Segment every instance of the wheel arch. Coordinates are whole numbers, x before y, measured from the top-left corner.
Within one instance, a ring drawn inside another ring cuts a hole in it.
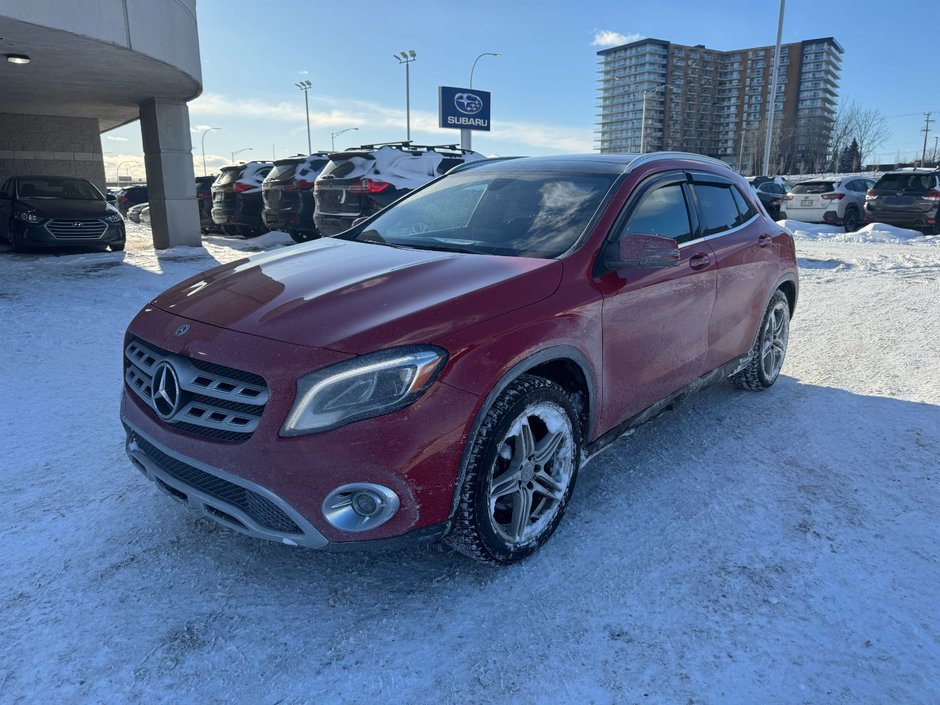
[[[790,318],[792,319],[794,315],[798,299],[799,289],[797,277],[794,273],[788,273],[779,279],[776,283],[768,299],[772,296],[774,291],[782,290],[787,299],[790,312]]]
[[[515,380],[525,374],[541,377],[556,383],[572,395],[579,411],[583,444],[589,443],[594,421],[597,396],[593,371],[585,354],[575,347],[568,345],[558,345],[535,352],[506,370],[483,400],[470,427],[463,449],[453,491],[449,519],[453,519],[460,497],[460,490],[465,479],[473,441],[488,412],[505,389]],[[577,399],[578,394],[584,395],[582,400]]]

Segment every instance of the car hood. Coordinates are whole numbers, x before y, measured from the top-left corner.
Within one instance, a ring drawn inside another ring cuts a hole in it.
[[[430,342],[442,336],[546,298],[556,290],[561,278],[562,262],[552,260],[415,250],[327,238],[239,261],[210,270],[177,285],[154,299],[153,304],[164,311],[205,323],[286,342],[356,354],[399,345]]]
[[[104,201],[94,201],[71,199],[19,198],[19,202],[44,217],[56,219],[63,218],[81,219],[86,218],[100,218],[111,212],[117,212]]]

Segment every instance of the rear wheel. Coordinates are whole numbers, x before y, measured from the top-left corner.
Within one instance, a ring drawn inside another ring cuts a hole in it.
[[[774,384],[782,368],[788,344],[790,314],[788,301],[784,293],[778,289],[771,298],[765,311],[758,336],[751,353],[750,360],[745,368],[730,377],[731,381],[739,388],[758,391],[768,388]]]
[[[511,384],[489,410],[473,442],[453,527],[446,540],[458,550],[477,560],[500,565],[512,564],[529,556],[548,540],[559,524],[574,488],[581,452],[581,438],[578,414],[569,396],[557,384],[541,378],[524,375]]]
[[[851,207],[847,209],[843,218],[843,222],[844,228],[846,233],[857,231],[861,222],[861,218],[857,208]]]

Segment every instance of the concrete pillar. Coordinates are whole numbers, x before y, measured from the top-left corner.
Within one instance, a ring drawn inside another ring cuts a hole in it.
[[[150,99],[140,104],[140,121],[147,179],[154,248],[163,249],[175,246],[201,246],[201,235],[195,189],[190,126],[187,105],[183,102],[167,100]]]

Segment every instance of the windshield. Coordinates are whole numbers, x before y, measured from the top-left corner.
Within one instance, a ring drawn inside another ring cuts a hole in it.
[[[389,209],[370,223],[364,231],[349,235],[351,239],[417,248],[527,257],[552,258],[561,255],[576,242],[616,178],[615,174],[575,174],[564,172],[476,173],[471,171],[447,176]]]
[[[54,177],[28,177],[30,178],[19,178],[18,189],[19,198],[28,199],[54,199],[99,201],[104,199],[103,195],[89,182],[82,179],[70,179]]]

